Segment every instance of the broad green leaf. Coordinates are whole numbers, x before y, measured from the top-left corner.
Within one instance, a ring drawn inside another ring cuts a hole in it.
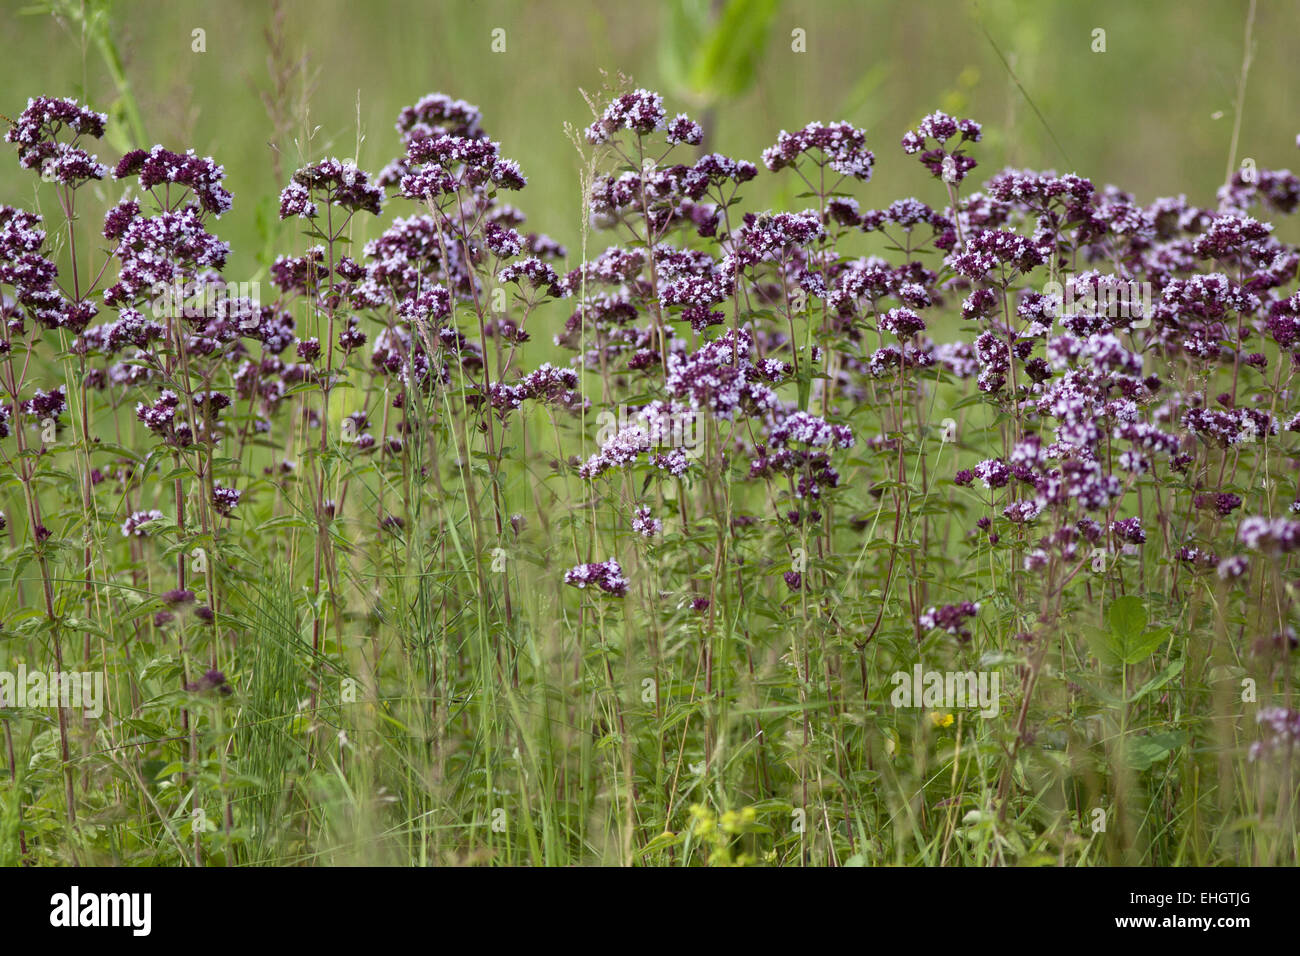
[[[1118,599],[1111,604],[1106,613],[1106,621],[1111,631],[1117,635],[1125,637],[1135,637],[1145,630],[1147,622],[1147,614],[1140,598],[1132,595],[1128,595]]]
[[[1111,631],[1098,628],[1088,627],[1085,631],[1085,636],[1094,655],[1101,663],[1107,666],[1117,666],[1122,662],[1115,645],[1115,640]]]
[[[1139,663],[1151,655],[1169,636],[1169,629],[1146,630],[1148,616],[1140,598],[1130,595],[1119,598],[1106,611],[1107,630],[1103,643],[1093,642],[1094,651],[1104,663],[1120,663],[1130,665]]]
[[[1184,661],[1180,659],[1171,662],[1158,674],[1140,688],[1128,699],[1128,703],[1134,703],[1163,686],[1179,674],[1183,669]],[[1158,631],[1150,633],[1167,636],[1168,630],[1162,632]],[[1164,636],[1159,641],[1163,642]]]
[[[683,93],[705,106],[723,97],[737,97],[750,88],[756,76],[757,65],[765,50],[779,0],[727,0],[715,22],[710,15],[712,4],[707,0],[674,0],[668,5],[660,62],[664,75]]]
[[[1136,664],[1146,659],[1158,649],[1169,638],[1170,628],[1150,630],[1127,639],[1122,645],[1118,653],[1126,664]]]
[[[1131,738],[1126,747],[1126,760],[1132,768],[1140,772],[1146,770],[1159,761],[1166,759],[1170,753],[1183,745],[1186,739],[1186,733],[1178,731]]]

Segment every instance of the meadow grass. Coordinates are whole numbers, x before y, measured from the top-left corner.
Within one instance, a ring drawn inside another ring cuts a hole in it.
[[[3,286],[0,667],[101,675],[103,711],[0,700],[0,861],[7,865],[1290,865],[1297,859],[1292,551],[1298,546],[1292,377],[1300,334],[1295,248],[1285,242],[1300,186],[1290,172],[1237,163],[1248,69],[1239,72],[1228,181],[1220,193],[1147,201],[1075,177],[997,170],[983,158],[1000,136],[939,111],[883,132],[793,123],[758,164],[708,160],[673,103],[612,74],[560,128],[497,143],[492,115],[449,97],[427,97],[401,113],[396,137],[361,103],[350,138],[285,105],[302,68],[272,24],[272,89],[257,134],[277,142],[275,191],[249,198],[260,225],[225,217],[224,169],[182,153],[116,161],[142,141],[143,111],[107,20],[57,8],[95,46],[117,99],[98,133],[92,102],[38,101],[16,119],[13,140],[40,225],[6,206]],[[208,293],[249,274],[262,294],[205,312],[132,276],[158,264]],[[706,148],[733,156],[723,96],[714,98]],[[913,676],[966,686],[976,698],[912,697]],[[545,156],[565,155],[565,189],[532,171],[529,141]],[[921,198],[906,204],[879,172],[906,161]],[[537,195],[558,243],[515,215]],[[102,173],[46,163],[98,149]],[[734,3],[735,16],[776,16],[762,4]],[[1151,299],[1141,311],[1122,296],[1141,285]],[[43,283],[29,253],[60,269]]]

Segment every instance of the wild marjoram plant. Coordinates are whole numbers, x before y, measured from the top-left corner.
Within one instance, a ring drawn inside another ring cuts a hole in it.
[[[606,863],[689,864],[1296,863],[1295,551],[1300,548],[1292,377],[1300,363],[1300,254],[1252,211],[1295,212],[1300,182],[1291,172],[1243,168],[1205,209],[1178,197],[1149,202],[1073,174],[1006,169],[971,191],[981,126],[934,112],[901,140],[938,181],[935,207],[912,197],[864,210],[875,159],[861,131],[844,122],[780,133],[761,164],[697,150],[705,131],[642,89],[609,93],[585,135],[580,261],[504,200],[527,182],[467,102],[430,94],[398,116],[402,154],[373,178],[350,161],[307,158],[280,194],[280,218],[305,232],[306,247],[263,264],[271,288],[223,279],[231,249],[210,230],[233,206],[217,162],[158,145],[129,152],[111,169],[86,150],[107,118],[69,99],[34,98],[5,135],[59,216],[0,206],[0,455],[7,586],[0,593],[0,684],[105,680],[94,712],[63,694],[4,694],[0,858],[9,863]],[[746,212],[741,193],[762,171],[794,179],[807,209]],[[117,188],[122,193],[97,226],[87,207]],[[593,230],[613,243],[588,258]]]

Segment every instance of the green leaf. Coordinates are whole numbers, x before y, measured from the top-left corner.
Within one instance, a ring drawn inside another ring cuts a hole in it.
[[[1184,661],[1180,659],[1171,662],[1158,674],[1140,688],[1128,699],[1128,703],[1134,703],[1163,686],[1179,674],[1183,669]],[[1165,630],[1164,634],[1169,633]]]
[[[651,839],[640,852],[640,856],[645,856],[655,851],[679,845],[684,838],[682,834],[677,834],[667,831]]]
[[[1169,637],[1170,629],[1165,628],[1147,631],[1130,640],[1121,652],[1121,656],[1125,664],[1134,664],[1139,663],[1153,654]]]
[[[684,93],[688,88],[691,64],[696,54],[700,38],[708,32],[710,0],[668,0],[664,6],[665,16],[663,28],[658,46],[660,72],[671,86],[680,93]]]
[[[1085,628],[1085,636],[1094,655],[1102,664],[1109,666],[1132,665],[1144,661],[1169,639],[1171,628],[1147,629],[1147,613],[1140,599],[1134,596],[1126,596],[1114,601],[1106,611],[1106,629]],[[1159,683],[1148,684],[1139,694],[1149,693],[1178,672],[1171,663]]]
[[[1130,595],[1118,599],[1111,604],[1106,613],[1106,621],[1112,633],[1125,638],[1138,636],[1146,628],[1147,614],[1140,598]]]
[[[660,62],[663,73],[676,88],[704,106],[725,97],[737,97],[747,91],[755,81],[758,63],[766,49],[770,32],[780,0],[727,0],[715,21],[710,17],[710,0],[673,0],[668,6]]]
[[[1135,738],[1129,742],[1126,748],[1127,761],[1134,770],[1141,772],[1146,770],[1159,761],[1166,759],[1170,753],[1183,745],[1186,739],[1186,734],[1182,732],[1168,732]]]
[[[1112,632],[1103,630],[1099,627],[1089,627],[1084,630],[1084,635],[1088,640],[1088,645],[1092,650],[1092,656],[1098,659],[1108,667],[1115,667],[1121,663]]]
[[[1130,595],[1118,599],[1107,609],[1106,618],[1108,628],[1103,649],[1096,655],[1106,663],[1137,664],[1146,659],[1169,637],[1170,629],[1146,630],[1148,616],[1140,598]],[[1095,642],[1094,651],[1098,650]]]

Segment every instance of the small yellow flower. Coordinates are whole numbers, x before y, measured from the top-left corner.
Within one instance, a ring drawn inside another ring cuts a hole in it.
[[[950,727],[954,722],[954,718],[951,713],[937,712],[931,712],[929,716],[932,723],[935,727],[944,728]]]
[[[716,815],[707,807],[701,804],[695,804],[690,807],[690,813],[693,819],[693,832],[698,836],[705,838],[709,837],[715,830],[717,823]]]
[[[729,834],[742,833],[756,822],[757,812],[751,805],[738,810],[730,810],[723,813],[719,819],[719,826],[722,831]]]

